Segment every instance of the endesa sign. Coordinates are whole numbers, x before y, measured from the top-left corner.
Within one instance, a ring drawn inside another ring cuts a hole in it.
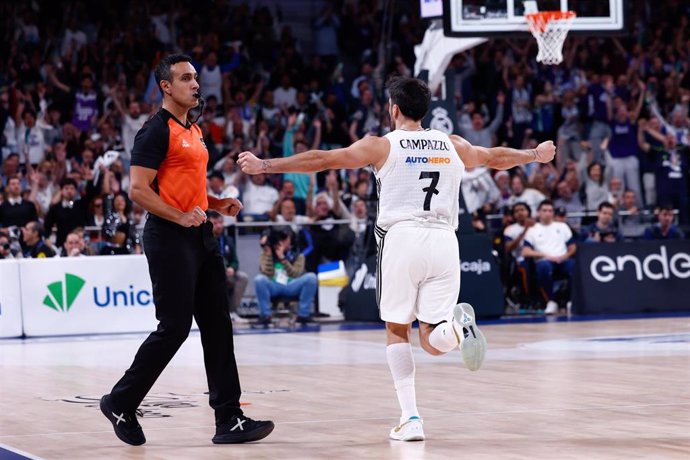
[[[578,246],[576,271],[573,293],[573,312],[577,314],[690,311],[690,241],[679,240],[675,241],[647,241],[631,243],[612,243],[583,244]]]

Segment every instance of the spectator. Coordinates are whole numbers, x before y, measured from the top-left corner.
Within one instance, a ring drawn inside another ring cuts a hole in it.
[[[599,205],[598,209],[597,220],[584,228],[581,234],[581,241],[589,243],[596,242],[598,243],[605,242],[609,243],[614,242],[620,242],[624,239],[614,224],[614,206],[608,202],[604,202]]]
[[[509,208],[509,203],[512,192],[510,186],[511,179],[509,172],[502,170],[498,170],[494,176],[494,180],[497,186],[499,192],[499,196],[498,200],[496,204],[497,209],[503,209],[508,206]]]
[[[528,205],[523,202],[516,202],[511,209],[511,213],[515,222],[506,227],[503,233],[505,244],[505,251],[512,255],[514,261],[522,265],[524,271],[524,258],[522,252],[524,245],[524,239],[528,231],[535,223],[531,216],[531,211]]]
[[[289,115],[288,120],[288,126],[283,139],[283,156],[288,157],[298,153],[302,153],[310,149],[304,137],[297,137],[297,131],[301,123],[299,121],[301,117],[294,113]],[[314,184],[311,181],[310,175],[301,173],[284,173],[284,180],[292,183],[294,187],[294,192],[292,196],[301,214],[306,213],[307,199],[313,191]],[[313,121],[312,125],[314,129],[314,136],[311,149],[319,149],[321,142],[321,122],[318,118]]]
[[[281,85],[273,91],[274,103],[279,109],[286,110],[291,107],[296,107],[297,103],[297,90],[292,86],[290,77],[288,74],[284,74],[281,78]]]
[[[610,196],[608,185],[612,175],[612,169],[609,165],[603,166],[595,160],[588,164],[587,160],[592,158],[592,152],[581,156],[577,169],[580,176],[581,192],[584,196],[584,202],[586,210],[593,210],[598,209],[599,204],[608,200]]]
[[[554,202],[554,207],[559,208],[563,207],[566,211],[566,213],[582,213],[585,209],[579,197],[579,195],[574,193],[567,181],[563,180],[558,183],[557,188],[557,193],[558,197]],[[568,218],[568,224],[574,228],[579,229],[581,221],[580,217],[573,216]]]
[[[657,154],[664,150],[665,137],[660,133],[661,125],[658,118],[654,117],[647,121],[641,119],[638,124],[638,145],[640,152],[642,178],[644,189],[644,203],[649,209],[657,204],[656,186],[656,178]],[[636,198],[641,199],[638,195]]]
[[[351,217],[350,229],[354,234],[354,240],[351,246],[349,255],[345,263],[347,275],[352,276],[355,272],[368,257],[376,254],[377,249],[372,222],[369,215],[367,202],[361,199],[355,199],[352,206],[353,210]]]
[[[279,197],[278,191],[271,185],[267,181],[268,176],[264,174],[250,176],[245,188],[243,195],[243,217],[245,221],[266,221],[270,219],[269,214]]]
[[[142,128],[148,117],[142,114],[140,102],[136,100],[131,100],[128,104],[126,110],[123,103],[120,99],[120,95],[116,88],[113,88],[110,95],[113,101],[115,107],[121,117],[121,135],[124,151],[120,153],[120,157],[123,161],[125,172],[129,173],[129,169],[131,158],[131,153],[136,133]]]
[[[374,98],[372,90],[368,88],[361,91],[360,103],[358,108],[354,112],[351,117],[351,121],[349,129],[350,141],[355,142],[363,137],[368,133],[377,133],[379,126],[379,119],[380,107]]]
[[[260,241],[262,249],[260,259],[260,274],[255,277],[254,281],[260,313],[259,324],[267,326],[271,323],[271,299],[278,297],[299,298],[299,303],[297,321],[304,325],[311,321],[311,309],[317,287],[317,279],[316,274],[304,271],[305,262],[304,255],[291,252],[291,241],[292,235],[289,230],[273,229],[268,235],[264,235]]]
[[[605,147],[602,147],[603,140],[609,137],[611,133],[609,125],[611,105],[611,98],[613,97],[614,85],[611,75],[605,75],[593,74],[591,82],[587,89],[587,99],[588,117],[593,121],[589,130],[589,135],[588,142],[592,147],[593,161],[600,163],[604,162],[604,153]]]
[[[638,101],[634,111],[630,113],[625,103],[620,103],[616,110],[615,118],[611,117],[610,124],[611,136],[604,143],[603,149],[608,148],[611,158],[612,175],[624,181],[624,188],[634,190],[638,197],[641,196],[640,175],[640,168],[638,156],[638,147],[637,136],[638,128],[636,122],[643,104],[645,91],[644,83],[638,80],[640,87],[640,92]],[[609,113],[613,112],[612,103],[609,101]]]
[[[515,175],[511,180],[511,188],[512,194],[508,201],[508,205],[511,206],[518,202],[526,202],[530,208],[532,213],[536,213],[539,205],[546,197],[540,192],[534,189],[525,187],[525,179],[520,175]]]
[[[313,238],[314,251],[307,255],[307,270],[316,272],[319,264],[328,261],[346,260],[354,239],[354,234],[347,225],[331,223],[336,219],[349,219],[349,213],[339,197],[337,175],[334,170],[330,170],[326,177],[326,187],[329,192],[320,192],[314,198],[313,205],[308,204],[308,214],[318,225],[310,226],[310,231]]]
[[[208,211],[208,218],[213,226],[213,233],[219,244],[219,248],[224,262],[227,281],[229,300],[229,313],[232,320],[235,324],[247,323],[247,320],[239,316],[238,311],[249,281],[247,274],[239,270],[239,261],[237,255],[235,239],[227,236],[225,232],[224,221],[223,216],[214,211]]]
[[[6,189],[7,198],[0,204],[0,227],[22,227],[31,221],[37,221],[37,211],[35,203],[22,199],[21,182],[19,178],[15,177],[9,179]]]
[[[688,146],[677,144],[676,137],[672,134],[667,134],[666,136],[663,150],[656,152],[655,173],[655,177],[657,201],[660,205],[669,205],[679,210],[679,219],[681,224],[688,223],[688,208],[689,204],[688,195],[688,174],[690,170],[690,162],[688,159]]]
[[[684,239],[684,233],[673,223],[674,217],[674,209],[670,206],[666,205],[661,207],[658,212],[658,223],[646,229],[643,238],[646,240],[665,240]]]
[[[86,256],[85,252],[86,248],[85,242],[81,233],[73,231],[68,234],[65,240],[65,242],[59,254],[60,257],[75,257]]]
[[[554,210],[553,203],[549,200],[543,200],[538,209],[539,222],[530,228],[525,236],[525,245],[522,252],[523,256],[535,259],[538,284],[546,301],[545,314],[558,314],[558,304],[555,300],[554,285],[554,276],[558,274],[566,277],[571,280],[574,268],[574,259],[572,258],[576,251],[576,247],[572,232],[566,224],[554,221]]]
[[[558,129],[557,139],[559,154],[556,158],[558,163],[562,164],[569,159],[571,159],[577,162],[582,154],[582,149],[581,145],[582,137],[582,127],[579,122],[580,118],[579,110],[576,103],[575,92],[572,90],[566,90],[562,97],[561,104],[561,116],[563,120],[563,124]]]
[[[120,221],[120,216],[116,213],[112,213],[106,217],[106,219],[103,231],[105,238],[105,243],[100,250],[99,255],[129,255],[131,252],[128,242],[130,227],[128,223]]]
[[[86,195],[79,200],[77,189],[77,182],[71,178],[64,178],[60,184],[60,201],[54,204],[50,207],[45,219],[46,236],[50,237],[54,225],[57,228],[55,245],[62,246],[66,237],[69,232],[78,227],[84,227],[88,221],[88,205],[95,194],[95,188],[91,180],[88,182]]]
[[[23,258],[45,258],[54,257],[56,254],[52,247],[45,240],[43,236],[44,232],[44,227],[39,221],[31,221],[22,227],[23,251]]]
[[[333,62],[339,57],[339,51],[337,38],[338,30],[340,26],[340,21],[337,15],[335,14],[333,5],[329,3],[324,6],[319,16],[313,23],[313,27],[314,43],[316,47],[316,54],[329,61]]]
[[[25,158],[28,158],[28,163],[36,167],[39,162],[43,160],[46,148],[46,144],[43,129],[36,122],[36,114],[34,110],[27,108],[22,111],[21,121],[18,125],[17,131],[18,133],[18,151],[24,154]]]
[[[2,165],[2,171],[0,175],[2,179],[2,183],[0,184],[2,187],[6,187],[10,179],[14,177],[19,177],[19,168],[20,164],[19,155],[16,153],[10,153],[5,159]]]
[[[459,125],[460,134],[473,145],[477,145],[489,148],[496,146],[494,136],[503,121],[505,97],[504,93],[499,93],[496,98],[497,108],[495,116],[493,120],[489,125],[485,127],[485,122],[483,114],[479,111],[475,111],[471,113],[471,119],[465,114],[461,119]]]
[[[90,73],[84,73],[81,77],[80,90],[74,91],[67,85],[59,80],[52,69],[52,65],[46,68],[48,77],[52,84],[58,89],[73,96],[74,102],[72,121],[72,125],[82,133],[89,133],[95,126],[99,116],[102,97],[94,88],[94,76]]]
[[[524,140],[525,133],[530,126],[532,121],[532,109],[531,105],[532,95],[532,86],[527,84],[523,75],[518,75],[513,83],[511,93],[511,115],[513,134],[513,147],[517,148],[521,148]]]

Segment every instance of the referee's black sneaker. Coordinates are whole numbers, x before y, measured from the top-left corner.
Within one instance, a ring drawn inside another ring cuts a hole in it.
[[[136,446],[144,444],[146,441],[143,431],[137,420],[137,414],[141,415],[140,410],[128,412],[119,410],[111,405],[109,395],[104,395],[100,401],[100,407],[101,411],[112,423],[116,436],[125,443]]]
[[[235,415],[227,421],[216,426],[216,433],[211,442],[215,444],[242,443],[256,441],[263,439],[271,433],[276,425],[271,421],[259,421],[253,420],[243,415]]]

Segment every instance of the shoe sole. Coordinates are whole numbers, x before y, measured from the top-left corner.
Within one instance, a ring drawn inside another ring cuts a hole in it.
[[[420,425],[416,433],[410,433],[406,436],[402,433],[397,437],[395,433],[395,429],[389,433],[389,439],[397,441],[411,442],[414,441],[424,441],[425,437],[422,426]]]
[[[416,435],[409,438],[396,438],[392,436],[388,436],[391,440],[407,442],[421,441],[425,441],[425,437],[422,433],[422,435]]]
[[[258,429],[251,433],[251,436],[247,436],[247,433],[240,433],[236,435],[230,435],[214,436],[211,441],[215,444],[230,444],[252,442],[260,440],[268,436],[273,431],[275,427],[274,423],[271,423],[262,428]]]
[[[461,326],[469,331],[469,335],[462,340],[459,347],[466,367],[471,371],[477,371],[482,365],[485,356],[486,348],[486,340],[483,334],[476,325],[475,314],[472,305],[465,303],[460,303],[454,307],[454,318]]]
[[[100,401],[99,407],[104,416],[110,421],[113,426],[114,431],[117,437],[122,441],[130,445],[136,446],[143,445],[146,441],[145,439],[143,442],[137,443],[132,441],[126,438],[119,433],[116,427],[116,423],[112,421],[109,414],[110,410],[105,407],[105,403],[104,401],[106,396],[103,396]]]

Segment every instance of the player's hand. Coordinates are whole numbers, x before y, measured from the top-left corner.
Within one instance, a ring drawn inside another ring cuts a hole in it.
[[[536,151],[535,160],[541,163],[548,163],[552,161],[554,157],[556,152],[556,148],[553,141],[549,141],[551,140],[540,143],[535,150]]]
[[[196,206],[193,210],[183,213],[178,219],[177,223],[184,227],[196,227],[201,225],[205,222],[207,218],[206,214],[200,207]]]
[[[243,207],[241,203],[238,199],[234,198],[225,198],[223,199],[218,199],[217,204],[215,204],[214,209],[223,215],[228,216],[237,216],[240,211]]]
[[[252,153],[248,151],[240,152],[237,162],[241,169],[245,174],[255,175],[257,174],[266,173],[265,164],[266,160],[262,160],[257,157]]]

